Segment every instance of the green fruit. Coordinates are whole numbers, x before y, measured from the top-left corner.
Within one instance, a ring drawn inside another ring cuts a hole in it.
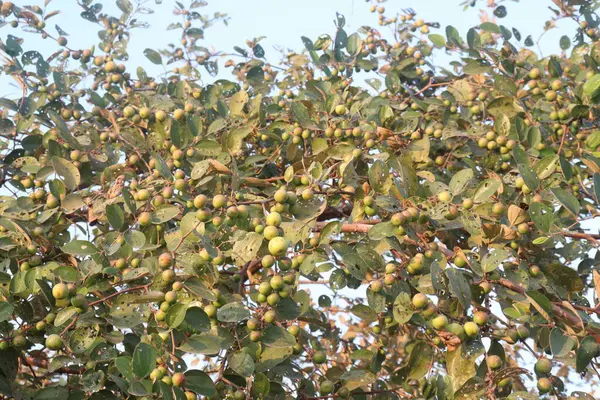
[[[543,377],[538,380],[537,384],[537,388],[541,395],[549,392],[552,390],[552,383],[550,379],[545,377]]]
[[[217,309],[214,305],[210,304],[208,305],[206,305],[203,310],[207,315],[210,319],[211,318],[215,317],[217,313]]]
[[[260,326],[260,322],[258,319],[254,318],[251,318],[247,321],[246,325],[248,329],[252,331],[257,330]]]
[[[270,253],[274,256],[279,256],[285,254],[286,251],[289,245],[289,243],[285,238],[281,237],[277,236],[279,237],[275,237],[269,241],[268,245],[268,249]]]
[[[275,306],[280,301],[280,297],[277,293],[273,293],[267,296],[267,303],[271,306]]]
[[[321,395],[327,395],[333,392],[334,388],[334,384],[330,381],[329,380],[325,380],[320,384],[319,391]]]
[[[348,398],[350,394],[350,390],[347,387],[343,386],[337,392],[337,396],[341,398]]]
[[[176,278],[176,272],[170,269],[166,269],[168,270],[164,270],[161,275],[162,280],[167,283],[174,282]]]
[[[292,336],[297,337],[299,336],[301,329],[296,325],[292,325],[287,328],[288,334],[289,332]]]
[[[464,330],[466,335],[471,338],[477,336],[479,332],[479,326],[474,322],[469,321],[464,324]]]
[[[422,309],[426,308],[429,303],[429,299],[426,295],[421,293],[418,293],[413,296],[412,301],[413,306],[417,309]]]
[[[464,257],[460,256],[456,256],[454,259],[454,263],[457,267],[462,268],[466,267],[468,265],[467,262]]]
[[[444,315],[439,315],[434,318],[433,318],[431,322],[433,327],[437,330],[442,330],[446,327],[448,323],[448,318]]]
[[[284,189],[278,189],[274,194],[274,200],[279,203],[284,203],[287,201],[288,197],[287,191]]]
[[[264,314],[263,318],[266,323],[271,323],[275,322],[277,315],[275,311],[273,310],[269,310]]]
[[[48,349],[53,350],[60,350],[63,346],[63,342],[60,336],[56,334],[52,334],[47,337],[45,341],[45,345]]]
[[[487,365],[493,370],[499,369],[502,365],[502,360],[499,356],[495,355],[488,355],[486,359]]]
[[[25,337],[26,336],[24,336],[20,334],[15,335],[12,340],[12,345],[17,348],[21,348],[25,346],[27,341]]]
[[[546,358],[540,358],[536,363],[534,367],[534,370],[537,375],[542,376],[550,373],[552,368],[552,361]]]
[[[520,325],[517,329],[517,332],[519,339],[524,340],[530,337],[530,333],[529,329],[525,326],[524,325]]]
[[[172,265],[173,259],[170,253],[164,252],[158,257],[158,264],[160,268],[164,269],[169,267]]]
[[[264,229],[263,233],[263,237],[269,241],[279,236],[279,230],[277,227],[273,226],[266,226]]]
[[[259,331],[251,331],[249,335],[249,340],[253,342],[256,342],[260,340],[261,336],[261,332]]]
[[[225,207],[227,203],[227,200],[225,196],[221,195],[217,195],[213,197],[213,199],[212,203],[214,208],[217,209]]]
[[[82,294],[76,294],[71,300],[71,305],[74,307],[78,308],[80,312],[86,312],[88,309],[88,301],[84,295]]]
[[[383,289],[383,285],[381,281],[379,280],[374,280],[376,281],[372,281],[369,287],[371,291],[375,292],[375,293],[379,292]]]
[[[474,313],[473,320],[477,325],[482,326],[486,324],[488,320],[488,315],[486,312],[480,311],[478,311]]]
[[[261,265],[266,268],[268,268],[272,267],[275,263],[276,260],[275,259],[272,255],[265,255],[261,260]]]
[[[281,289],[284,285],[284,283],[283,279],[280,275],[276,275],[272,277],[270,281],[270,285],[273,290],[277,290]]]
[[[185,375],[182,373],[178,373],[180,372],[173,374],[172,379],[172,384],[177,387],[179,387],[183,385],[185,381]]]
[[[62,283],[57,283],[52,289],[52,294],[54,298],[58,300],[67,298],[69,294],[68,286],[66,284]]]
[[[447,331],[451,332],[462,340],[466,338],[465,330],[464,330],[463,326],[457,323],[452,323],[448,325],[447,326]]]
[[[344,115],[346,112],[347,111],[345,106],[343,105],[337,105],[335,108],[335,113],[339,115]]]
[[[438,194],[438,200],[445,203],[450,202],[452,198],[452,195],[447,191],[443,191]]]
[[[142,226],[146,226],[150,225],[152,218],[151,214],[148,212],[142,212],[138,217],[138,221],[141,227]]]
[[[315,351],[312,357],[312,359],[313,363],[318,365],[321,364],[325,363],[327,359],[326,353],[322,351]]]
[[[266,216],[266,224],[269,226],[273,226],[277,227],[281,225],[282,221],[282,218],[280,214],[276,212],[273,212]]]

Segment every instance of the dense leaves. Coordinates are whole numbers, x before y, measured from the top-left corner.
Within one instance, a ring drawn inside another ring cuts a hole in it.
[[[55,25],[55,38],[45,22],[59,13],[50,1],[43,7],[0,2],[6,33],[2,40],[3,72],[23,86],[22,98],[1,98],[0,297],[0,394],[24,399],[119,398],[211,399],[418,398],[438,399],[566,397],[576,387],[575,398],[591,398],[591,384],[597,384],[600,236],[586,229],[597,215],[600,196],[600,130],[598,123],[600,45],[593,5],[565,1],[547,30],[561,17],[581,20],[576,37],[563,35],[558,45],[565,53],[542,58],[520,45],[521,33],[488,20],[468,30],[425,22],[409,10],[390,18],[382,4],[372,5],[381,26],[395,28],[389,38],[370,26],[350,33],[343,15],[335,15],[335,31],[315,38],[302,37],[304,50],[286,53],[278,65],[269,65],[270,51],[257,38],[235,47],[237,57],[201,46],[207,27],[226,15],[203,16],[199,11],[204,2],[174,3],[175,21],[167,29],[181,31],[182,42],[167,49],[144,48],[145,66],[128,65],[127,42],[149,9],[128,0],[117,0],[118,15],[108,15],[100,3],[81,1],[83,19],[100,25],[99,42],[86,49],[69,49],[66,31]],[[61,50],[46,55],[32,50],[21,36],[38,35]],[[456,56],[450,65],[432,66],[442,51]],[[504,4],[493,11],[498,19],[508,15]],[[151,77],[155,64],[169,72]],[[534,45],[529,35],[523,45]]]

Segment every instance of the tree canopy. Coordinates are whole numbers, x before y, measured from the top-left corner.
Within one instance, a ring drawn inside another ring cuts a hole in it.
[[[356,399],[565,398],[593,399],[592,387],[599,383],[600,235],[591,231],[600,200],[600,40],[594,0],[552,0],[555,19],[575,19],[580,28],[560,38],[561,54],[540,57],[530,37],[500,23],[508,8],[492,5],[499,22],[485,21],[461,36],[456,28],[420,19],[412,10],[386,10],[381,2],[368,4],[380,25],[347,32],[345,17],[338,14],[331,34],[301,38],[304,47],[270,63],[258,37],[226,53],[207,48],[203,34],[226,14],[202,15],[203,2],[175,3],[170,29],[181,33],[181,41],[165,49],[144,49],[149,65],[164,65],[166,73],[156,76],[129,62],[128,41],[145,26],[146,1],[118,0],[115,16],[91,0],[78,0],[82,18],[99,29],[87,48],[71,49],[66,32],[52,22],[60,18],[59,1],[27,6],[1,0],[3,69],[23,90],[18,98],[0,98],[0,394],[15,399],[305,399],[352,398]],[[26,34],[45,38],[45,54],[29,49]],[[436,54],[451,54],[449,65],[433,65]]]

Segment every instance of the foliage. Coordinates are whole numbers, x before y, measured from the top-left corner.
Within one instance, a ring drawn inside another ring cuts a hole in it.
[[[4,0],[0,10],[7,25],[40,36],[59,50],[47,56],[29,49],[15,29],[3,36],[4,72],[22,85],[22,98],[1,98],[2,186],[5,194],[0,200],[0,394],[21,399],[198,398],[438,398],[536,398],[540,395],[566,396],[565,382],[592,382],[598,355],[599,235],[586,232],[583,223],[596,217],[600,193],[600,133],[598,122],[600,48],[592,2],[562,2],[556,16],[581,20],[576,41],[561,39],[562,54],[542,58],[520,45],[520,33],[489,21],[469,30],[464,38],[450,25],[443,36],[411,12],[388,18],[382,5],[373,5],[381,25],[393,27],[393,38],[367,26],[351,34],[338,14],[334,34],[302,39],[305,50],[285,54],[278,65],[269,65],[259,37],[236,49],[237,57],[201,47],[205,29],[226,15],[204,16],[198,10],[204,2],[174,5],[178,21],[168,28],[181,31],[182,42],[165,50],[145,49],[149,65],[171,65],[168,74],[154,78],[141,67],[126,66],[128,40],[148,9],[124,0],[116,1],[120,15],[111,16],[90,0],[80,2],[81,17],[100,26],[100,43],[87,49],[70,49],[62,28],[54,38],[48,27],[59,8],[15,5]],[[434,55],[446,52],[458,56],[447,68],[433,66]],[[220,79],[222,57],[233,75],[232,80]],[[199,77],[207,73],[220,78],[203,85]],[[85,76],[95,77],[90,88],[82,84]],[[581,390],[572,396],[592,399]],[[359,85],[363,76],[372,89]]]

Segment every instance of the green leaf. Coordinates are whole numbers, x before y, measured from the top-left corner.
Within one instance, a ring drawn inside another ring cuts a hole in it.
[[[545,157],[536,164],[535,169],[538,176],[541,180],[545,179],[552,175],[556,169],[559,159],[558,155],[551,155]]]
[[[61,116],[53,110],[49,110],[48,115],[55,125],[58,131],[60,137],[72,147],[72,148],[77,149],[81,147],[80,144],[71,134],[68,126]]]
[[[561,188],[552,188],[551,191],[559,202],[569,211],[576,217],[578,216],[580,208],[579,202],[575,196],[566,190]]]
[[[570,337],[565,335],[560,328],[553,328],[550,334],[550,345],[552,353],[554,357],[561,357],[565,356],[572,350],[574,345],[576,344],[576,340]]]
[[[470,182],[474,177],[474,173],[472,169],[468,168],[460,171],[454,174],[449,184],[449,188],[451,193],[455,196],[463,192],[468,186]]]
[[[446,43],[446,39],[441,35],[437,34],[429,34],[428,38],[435,46],[436,47],[441,48],[445,47]]]
[[[156,51],[152,49],[148,48],[146,48],[143,53],[151,62],[158,65],[162,64],[162,58],[160,54]]]
[[[120,205],[116,204],[111,204],[106,207],[106,212],[108,221],[112,228],[116,230],[120,230],[123,225],[125,221],[124,213]]]
[[[185,316],[185,323],[191,327],[198,332],[209,331],[211,326],[209,317],[203,309],[199,307],[191,307],[187,308]]]
[[[497,179],[490,178],[482,182],[477,186],[473,199],[477,203],[481,203],[487,201],[492,195],[496,193],[501,186],[501,182]]]
[[[254,232],[247,232],[236,237],[236,240],[233,247],[231,256],[237,266],[241,266],[254,259],[256,256],[264,240],[263,236]]]
[[[6,321],[10,319],[14,309],[13,305],[7,302],[0,302],[0,322]]]
[[[409,321],[412,317],[414,313],[410,295],[407,293],[400,293],[396,298],[393,305],[393,313],[394,319],[397,323],[403,324]]]
[[[434,352],[432,347],[427,343],[423,341],[418,341],[411,349],[407,368],[409,369],[408,379],[419,380],[426,376],[433,365]]]
[[[382,160],[376,160],[368,171],[369,182],[372,188],[378,193],[387,194],[391,188],[392,184],[393,184],[391,175],[389,172],[389,168]]]
[[[536,309],[549,323],[553,323],[552,316],[552,305],[550,301],[546,296],[539,292],[535,291],[527,291],[526,294],[530,302]]]
[[[72,319],[77,313],[77,309],[74,307],[67,307],[58,312],[58,313],[54,321],[54,325],[57,327],[64,325],[64,324]]]
[[[527,154],[524,150],[519,147],[515,147],[513,150],[513,155],[518,166],[519,172],[522,176],[524,180],[526,185],[532,190],[537,190],[539,186],[539,180],[535,170],[530,167],[529,158]]]
[[[371,372],[366,370],[358,369],[352,369],[342,374],[341,378],[344,382],[344,386],[351,391],[358,388],[372,384],[376,380],[376,376]]]
[[[300,124],[304,128],[315,128],[317,127],[313,120],[311,119],[310,114],[308,109],[302,102],[296,101],[291,104],[291,110],[294,117]]]
[[[595,337],[591,336],[587,336],[581,341],[577,350],[576,357],[576,371],[580,373],[584,372],[587,368],[592,359],[597,356],[599,346],[597,341]]]
[[[95,254],[99,252],[99,251],[91,242],[83,240],[74,240],[63,246],[61,248],[62,251],[68,254],[79,256],[85,256]]]
[[[137,345],[134,351],[132,359],[132,370],[135,376],[139,378],[144,378],[149,375],[151,371],[155,368],[156,364],[156,352],[153,346],[149,344],[141,342]]]
[[[270,382],[267,376],[262,373],[258,373],[254,378],[252,389],[253,395],[257,398],[261,398],[269,394],[270,390]]]
[[[535,224],[537,228],[544,232],[550,232],[551,227],[553,226],[554,218],[554,210],[552,207],[541,202],[535,202],[530,205],[528,212],[530,217]]]
[[[561,49],[564,50],[568,49],[571,45],[571,42],[568,36],[564,35],[562,36],[561,37],[559,43]]]
[[[579,274],[576,270],[572,269],[565,265],[556,262],[546,266],[543,270],[545,276],[551,279],[559,286],[570,292],[581,292],[584,288],[583,283],[579,276]]]
[[[68,390],[64,387],[56,386],[51,386],[41,389],[36,395],[34,400],[64,400],[69,398],[69,394]]]
[[[296,338],[284,329],[278,326],[270,326],[263,330],[261,338],[261,342],[265,345],[270,347],[281,348],[288,348],[294,346],[296,343]]]
[[[225,305],[217,310],[217,319],[222,322],[238,322],[249,318],[250,314],[249,310],[240,302],[232,302]]]
[[[452,384],[453,392],[457,391],[470,379],[476,374],[475,357],[471,357],[463,352],[462,346],[458,346],[455,350],[446,352],[446,369],[448,374],[452,379]]]
[[[57,175],[61,177],[64,184],[67,189],[72,191],[78,187],[80,183],[81,178],[80,173],[78,169],[74,164],[69,161],[62,158],[56,157],[52,157],[52,164]]]
[[[483,271],[487,273],[493,271],[500,265],[505,261],[506,261],[509,256],[508,251],[502,248],[495,248],[483,257],[481,264]]]
[[[583,90],[585,94],[591,97],[594,97],[600,93],[600,74],[596,74],[590,78],[585,82],[583,86]]]
[[[184,321],[186,316],[187,306],[181,303],[174,303],[167,311],[165,320],[168,326],[174,329],[178,327]]]
[[[210,397],[214,396],[216,392],[214,384],[210,377],[202,371],[198,370],[189,370],[184,374],[185,378],[185,384],[186,388],[198,394],[203,396]]]
[[[230,98],[229,107],[230,113],[233,115],[242,115],[244,106],[245,106],[249,99],[247,92],[243,90],[241,90],[236,93]]]
[[[240,351],[235,353],[230,357],[228,362],[230,368],[238,374],[244,377],[250,377],[254,371],[255,365],[253,359],[246,351]]]
[[[469,283],[465,277],[463,273],[456,269],[452,268],[448,268],[445,272],[448,279],[450,293],[457,298],[466,311],[470,306],[472,297],[471,296],[471,288]]]
[[[152,215],[152,224],[161,224],[165,222],[169,221],[176,217],[180,213],[180,209],[176,205],[164,204],[156,208]]]

